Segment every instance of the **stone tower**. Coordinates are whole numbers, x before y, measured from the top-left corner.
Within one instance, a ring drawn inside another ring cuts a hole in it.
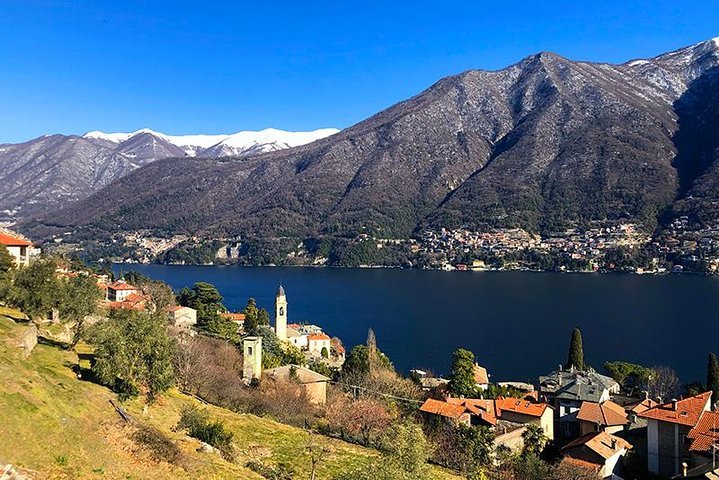
[[[243,339],[243,366],[242,379],[248,382],[254,378],[260,378],[262,370],[262,337],[256,336],[250,336]]]
[[[283,341],[287,341],[287,301],[283,287],[280,285],[276,296],[275,309],[275,331],[279,340]]]

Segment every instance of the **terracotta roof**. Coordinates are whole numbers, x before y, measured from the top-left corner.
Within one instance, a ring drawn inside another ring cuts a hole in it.
[[[487,370],[483,367],[476,364],[474,366],[474,377],[475,383],[480,384],[480,385],[489,383],[489,378]]]
[[[311,341],[316,340],[314,341],[326,340],[330,340],[329,336],[323,333],[318,333],[320,334],[312,334],[308,336],[308,340]]]
[[[117,291],[122,290],[137,290],[137,288],[123,281],[116,281],[116,282],[109,284],[107,288],[115,290]]]
[[[701,394],[674,402],[666,403],[647,410],[639,415],[639,417],[694,427],[698,422],[702,414],[705,410],[710,400],[711,392],[706,392]],[[673,404],[676,403],[676,408]]]
[[[623,407],[611,401],[606,401],[601,404],[593,402],[584,401],[581,406],[576,419],[589,422],[603,426],[614,426],[625,425],[629,423],[626,412]]]
[[[711,450],[712,445],[719,444],[719,412],[706,411],[701,416],[696,426],[690,430],[687,438],[693,440],[690,447],[689,451],[707,452]]]
[[[426,400],[420,408],[420,411],[427,413],[441,416],[458,420],[466,413],[466,409],[462,406],[453,404],[430,398]]]
[[[536,417],[541,417],[549,406],[545,403],[535,403],[525,400],[514,398],[500,398],[495,401],[497,415],[501,418],[503,411],[509,411],[525,415]]]
[[[653,400],[649,399],[644,399],[633,407],[631,411],[636,414],[640,414],[652,408],[656,407],[659,404]]]
[[[147,298],[140,294],[135,293],[131,293],[126,297],[124,301],[115,301],[107,303],[108,308],[115,309],[123,309],[140,310],[144,310],[146,306]]]
[[[476,399],[460,398],[448,397],[447,402],[454,405],[458,405],[463,407],[470,413],[481,418],[482,420],[491,425],[496,425],[497,421],[497,417],[494,400]]]
[[[584,447],[594,452],[606,460],[610,458],[623,449],[629,449],[633,448],[630,443],[623,439],[602,431],[600,432],[593,432],[583,436],[571,442],[561,449],[566,456],[572,457],[572,450]]]
[[[0,244],[7,246],[29,246],[32,244],[29,241],[0,232]]]
[[[241,313],[237,313],[228,312],[220,314],[221,317],[232,321],[241,322],[239,321],[244,322],[245,318],[246,318],[245,314]]]
[[[583,468],[597,472],[601,469],[602,465],[600,465],[584,460],[576,458],[570,457],[568,456],[563,459],[562,462],[566,462]]]
[[[168,312],[174,312],[186,307],[184,307],[179,305],[177,306],[171,306],[167,308]]]

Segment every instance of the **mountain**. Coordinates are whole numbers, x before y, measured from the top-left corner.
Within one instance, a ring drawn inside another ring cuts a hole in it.
[[[257,132],[246,131],[230,135],[196,135],[172,136],[146,129],[130,133],[105,133],[97,131],[89,132],[82,136],[48,135],[20,144],[0,144],[0,191],[4,192],[0,199],[0,221],[28,218],[54,210],[86,197],[137,168],[162,158],[192,156],[244,156],[287,148],[305,143],[336,133],[337,129],[322,129],[310,132],[290,132],[274,129],[267,129]]]
[[[427,90],[337,134],[303,146],[240,159],[176,159],[154,162],[119,180],[85,200],[47,216],[33,226],[39,234],[44,226],[60,232],[88,228],[112,231],[146,230],[165,234],[189,234],[209,238],[233,236],[329,236],[354,237],[364,232],[383,237],[408,237],[425,228],[460,227],[479,229],[490,227],[518,227],[545,234],[565,228],[607,222],[636,222],[651,232],[669,213],[692,211],[706,222],[719,221],[719,213],[707,208],[719,193],[717,109],[719,38],[651,58],[613,64],[573,61],[545,51],[499,71],[473,70],[442,79]]]

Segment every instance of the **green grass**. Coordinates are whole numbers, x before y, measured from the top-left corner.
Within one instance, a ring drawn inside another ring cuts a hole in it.
[[[146,408],[140,399],[128,402],[123,406],[137,420],[157,428],[177,443],[185,457],[182,467],[156,461],[128,438],[133,430],[121,421],[108,401],[116,396],[104,387],[77,379],[71,368],[78,362],[77,354],[51,346],[39,344],[28,359],[23,359],[15,340],[24,327],[7,317],[20,318],[17,311],[0,310],[0,377],[3,381],[0,403],[0,461],[40,472],[41,478],[174,479],[189,478],[218,479],[262,479],[243,465],[256,458],[270,464],[289,463],[297,472],[296,478],[308,478],[310,462],[307,450],[308,432],[251,415],[238,414],[217,407],[207,406],[213,418],[220,418],[233,433],[238,453],[235,463],[227,462],[217,454],[196,452],[199,442],[171,429],[177,424],[182,406],[197,401],[175,391],[163,396],[157,404]],[[337,473],[365,464],[377,452],[337,440],[316,435],[314,440],[326,445],[329,452],[319,469],[318,479],[326,479]],[[440,470],[433,470],[436,479],[457,478]]]

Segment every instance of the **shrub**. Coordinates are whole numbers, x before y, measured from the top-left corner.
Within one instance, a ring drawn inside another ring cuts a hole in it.
[[[176,465],[180,463],[183,457],[180,449],[175,443],[162,432],[155,428],[147,425],[142,425],[132,434],[131,438],[135,443],[143,447],[147,448],[154,460],[159,461],[165,461]]]
[[[206,443],[218,449],[226,460],[234,460],[233,433],[226,430],[224,423],[218,420],[211,420],[209,414],[206,410],[201,410],[194,406],[185,406],[182,411],[180,419],[176,428],[187,431],[190,436]]]
[[[254,460],[247,463],[246,466],[266,479],[271,480],[291,480],[295,477],[295,472],[291,465],[283,462],[275,466],[271,465],[267,465],[258,460]]]

